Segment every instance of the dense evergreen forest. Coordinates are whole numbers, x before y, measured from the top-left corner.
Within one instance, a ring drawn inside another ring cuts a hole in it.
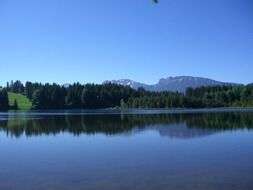
[[[87,84],[83,85],[79,83],[75,83],[67,87],[56,84],[46,84],[27,82],[23,84],[19,81],[7,83],[6,87],[0,90],[0,110],[13,109],[17,109],[19,106],[10,107],[8,103],[8,92],[23,94],[32,102],[32,109],[82,109],[111,108],[198,108],[221,107],[253,107],[253,85],[241,86],[215,86],[194,88],[188,88],[185,94],[181,93],[165,92],[155,92],[147,91],[143,88],[135,90],[127,86],[118,85],[109,83],[110,84]]]
[[[8,110],[9,109],[9,105],[8,94],[6,89],[0,89],[0,110]]]

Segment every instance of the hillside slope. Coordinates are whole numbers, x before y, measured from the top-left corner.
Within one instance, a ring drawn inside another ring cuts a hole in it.
[[[31,101],[25,96],[21,94],[16,93],[8,92],[9,101],[9,105],[12,106],[14,105],[15,98],[16,100],[18,105],[18,109],[21,110],[30,110],[32,105]]]

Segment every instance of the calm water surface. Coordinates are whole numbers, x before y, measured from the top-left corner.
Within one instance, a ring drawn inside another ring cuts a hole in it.
[[[213,110],[177,110],[173,111],[163,110],[138,110],[132,111],[104,110],[82,111],[19,112],[0,113],[0,189],[7,190],[41,190],[53,190],[58,189],[62,190],[95,189],[148,189],[203,190],[207,189],[236,190],[253,190],[253,110]]]

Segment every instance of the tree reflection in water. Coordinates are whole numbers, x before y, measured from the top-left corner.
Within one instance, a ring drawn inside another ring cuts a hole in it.
[[[137,132],[150,129],[159,131],[160,134],[164,136],[183,138],[195,137],[202,136],[226,130],[247,129],[253,129],[253,112],[227,112],[225,113],[195,113],[173,114],[134,114],[126,115],[122,114],[90,115],[36,115],[36,117],[26,117],[25,115],[20,117],[10,116],[0,116],[0,131],[4,132],[6,135],[18,138],[24,135],[28,137],[32,136],[47,135],[55,135],[61,132],[66,132],[78,136],[82,134],[86,134],[88,135],[100,133],[107,135],[112,135],[130,133],[137,133]]]

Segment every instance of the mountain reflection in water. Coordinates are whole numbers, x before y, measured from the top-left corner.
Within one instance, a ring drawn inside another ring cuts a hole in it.
[[[253,112],[248,112],[244,113],[240,112],[226,112],[222,113],[199,113],[155,114],[114,114],[70,115],[66,114],[64,115],[44,115],[36,114],[36,116],[23,114],[24,115],[18,115],[12,114],[8,115],[0,115],[0,131],[9,136],[18,138],[24,135],[27,137],[43,135],[57,135],[58,133],[65,132],[78,136],[82,134],[92,135],[94,134],[101,133],[107,135],[123,135],[125,134],[130,135],[148,130],[153,130],[158,132],[162,136],[173,138],[187,139],[188,138],[195,138],[209,135],[223,131],[231,130],[246,129],[251,130],[253,127]]]

